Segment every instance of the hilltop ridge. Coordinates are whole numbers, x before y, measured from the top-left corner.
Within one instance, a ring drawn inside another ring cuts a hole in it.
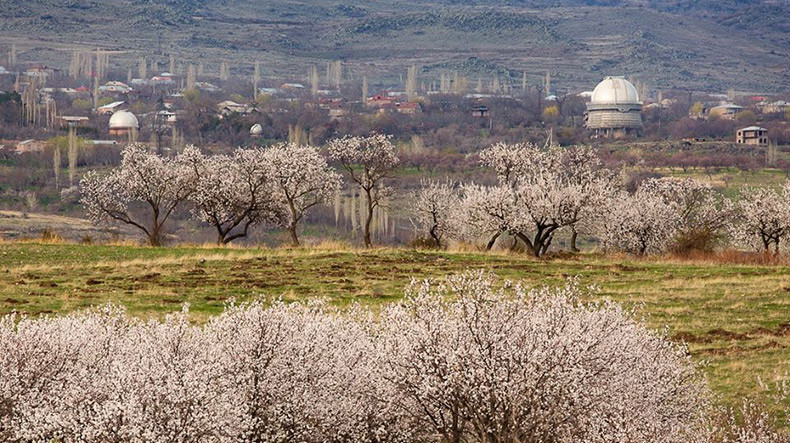
[[[783,19],[790,14],[790,4],[761,0],[687,1],[587,0],[523,1],[467,0],[411,0],[355,2],[346,0],[249,2],[238,0],[40,0],[34,1],[10,0],[0,13],[0,47],[15,42],[21,50],[20,60],[38,61],[68,67],[69,49],[99,47],[124,51],[112,61],[122,67],[131,67],[139,55],[203,61],[209,65],[223,59],[231,60],[243,69],[255,59],[262,62],[266,76],[304,78],[308,67],[339,59],[348,62],[353,71],[394,77],[412,63],[421,66],[425,75],[437,76],[440,70],[456,70],[473,78],[497,75],[504,80],[519,84],[524,70],[536,85],[548,69],[559,84],[579,90],[606,75],[621,74],[636,76],[654,87],[720,91],[733,87],[743,91],[770,92],[784,89],[790,76],[790,25]]]

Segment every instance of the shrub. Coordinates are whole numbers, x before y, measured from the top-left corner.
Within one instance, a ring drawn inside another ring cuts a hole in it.
[[[230,304],[222,314],[199,326],[187,322],[187,310],[167,316],[163,321],[134,319],[114,306],[65,316],[34,319],[12,315],[0,318],[0,441],[169,441],[192,442],[258,441],[343,442],[528,442],[693,441],[708,410],[708,393],[704,381],[682,346],[670,343],[662,333],[651,332],[618,304],[580,302],[586,292],[573,282],[562,288],[530,291],[478,271],[448,278],[446,285],[414,282],[407,291],[407,299],[385,309],[376,321],[372,312],[357,308],[341,313],[322,304]]]

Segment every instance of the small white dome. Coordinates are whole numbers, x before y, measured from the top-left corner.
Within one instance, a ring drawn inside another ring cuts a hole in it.
[[[133,128],[137,129],[139,125],[138,121],[134,114],[128,111],[123,110],[115,112],[111,115],[109,122],[109,129],[129,129]]]
[[[607,77],[596,86],[592,94],[591,103],[594,104],[636,104],[640,103],[638,93],[635,87],[628,81],[621,77]]]
[[[251,127],[250,132],[251,135],[258,135],[262,134],[263,130],[262,126],[261,125],[256,123]]]

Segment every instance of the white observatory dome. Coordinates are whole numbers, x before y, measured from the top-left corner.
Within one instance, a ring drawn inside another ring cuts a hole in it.
[[[122,110],[116,112],[110,117],[109,124],[109,129],[130,129],[135,128],[136,130],[139,126],[138,121],[134,114],[128,111]]]
[[[261,125],[256,123],[251,127],[250,132],[251,135],[261,135],[263,131],[263,129]]]
[[[628,81],[621,77],[607,77],[597,85],[592,93],[591,104],[612,104],[616,105],[623,104],[640,104],[639,96],[635,87]]]

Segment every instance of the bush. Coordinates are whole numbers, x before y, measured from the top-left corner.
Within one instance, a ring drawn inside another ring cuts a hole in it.
[[[417,236],[408,242],[407,246],[411,248],[418,249],[439,249],[441,246],[437,245],[435,240],[429,237],[423,236]]]
[[[613,303],[581,303],[586,292],[573,283],[561,288],[529,291],[477,271],[448,278],[446,286],[415,282],[407,291],[407,299],[384,309],[377,321],[372,313],[356,307],[342,313],[321,304],[253,303],[227,306],[225,312],[200,327],[187,322],[187,311],[167,316],[163,322],[131,318],[114,306],[65,316],[33,319],[11,315],[0,319],[0,441],[164,441],[437,442],[612,441],[686,442],[697,436],[708,410],[708,390],[682,346],[669,342],[663,334],[651,332],[628,311]]]
[[[673,253],[680,255],[688,255],[699,252],[706,253],[712,253],[722,241],[721,235],[706,229],[693,229],[686,231],[682,231],[675,236],[674,243],[669,250]]]

